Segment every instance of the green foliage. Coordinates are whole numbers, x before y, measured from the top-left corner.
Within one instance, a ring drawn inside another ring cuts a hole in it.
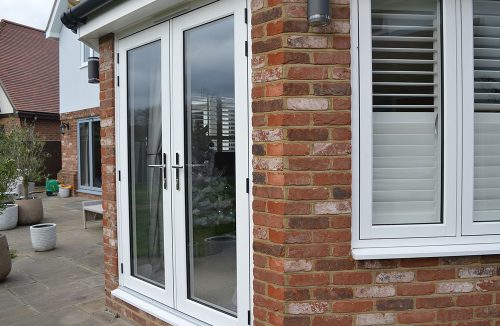
[[[6,193],[12,186],[16,179],[16,168],[14,160],[11,159],[8,154],[9,152],[8,143],[5,136],[4,132],[0,132],[0,212],[5,208],[5,204],[9,202],[9,198],[10,199]]]
[[[20,128],[16,128],[7,133],[6,142],[11,150],[9,152],[12,159],[14,160],[17,171],[17,176],[22,177],[23,189],[24,193],[23,194],[24,198],[28,198],[29,194],[28,185],[30,181],[33,182],[40,181],[44,176],[44,160],[49,155],[43,151],[45,142],[41,141],[39,136],[35,131],[34,125],[25,124]]]
[[[10,251],[10,255],[11,259],[15,259],[17,256],[17,251],[12,249]]]

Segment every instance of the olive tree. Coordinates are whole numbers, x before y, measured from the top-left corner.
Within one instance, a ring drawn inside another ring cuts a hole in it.
[[[35,131],[34,125],[25,123],[20,128],[16,128],[7,133],[7,143],[10,149],[11,156],[15,163],[17,176],[22,178],[23,190],[23,197],[27,200],[29,197],[29,182],[41,181],[44,176],[44,164],[45,158],[49,156],[44,150],[45,142],[41,140],[37,133]]]

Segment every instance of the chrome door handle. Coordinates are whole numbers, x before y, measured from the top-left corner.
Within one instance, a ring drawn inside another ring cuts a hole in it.
[[[179,153],[176,153],[175,158],[175,164],[172,165],[172,168],[176,169],[176,173],[175,171],[176,177],[176,190],[180,190],[180,175],[179,170],[185,167],[184,166],[180,164],[180,157]]]
[[[148,167],[153,168],[160,168],[162,169],[166,167],[162,164],[160,165],[148,165]]]
[[[166,154],[163,154],[163,164],[155,164],[147,165],[147,167],[152,168],[158,168],[162,170],[162,174],[163,184],[164,189],[168,189],[167,175],[166,162]]]

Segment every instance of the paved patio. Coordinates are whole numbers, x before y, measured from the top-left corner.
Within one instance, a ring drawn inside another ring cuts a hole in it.
[[[34,252],[31,246],[29,228],[25,226],[2,232],[7,235],[10,248],[17,252],[17,256],[13,261],[13,268],[7,279],[0,283],[0,326],[11,325],[49,326],[66,325],[111,325],[122,326],[130,324],[106,311],[104,305],[102,228],[100,222],[89,222],[87,231],[83,229],[81,206],[82,198],[70,198],[46,197],[44,201],[44,222],[52,222],[57,224],[57,246],[55,250],[44,252]]]

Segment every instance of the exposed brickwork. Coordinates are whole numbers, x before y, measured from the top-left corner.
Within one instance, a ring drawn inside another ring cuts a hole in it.
[[[290,1],[252,0],[252,82],[253,163],[254,281],[254,325],[495,325],[500,318],[500,256],[354,261],[351,255],[351,187],[350,38],[349,29],[350,9],[348,0],[331,0],[333,22],[325,28],[309,28],[306,21],[307,1]]]
[[[64,135],[61,135],[62,157],[62,168],[58,175],[58,179],[66,184],[72,185],[73,195],[76,196],[80,195],[85,197],[96,198],[100,198],[100,196],[91,195],[84,193],[79,193],[78,190],[78,141],[77,137],[78,131],[78,120],[93,117],[99,117],[100,113],[99,108],[92,108],[61,114],[61,123],[67,123],[69,126]]]
[[[253,324],[257,326],[272,325],[447,325],[454,326],[477,325],[500,326],[500,256],[407,259],[356,261],[351,256],[351,110],[349,0],[331,0],[333,21],[326,28],[309,28],[306,19],[306,0],[252,0],[251,5],[252,64],[253,184],[253,291]],[[161,321],[111,296],[110,292],[118,286],[117,234],[115,183],[114,110],[114,61],[113,36],[109,35],[100,39],[101,81],[101,112],[103,172],[104,236],[106,304],[110,309],[140,325],[165,325]]]

